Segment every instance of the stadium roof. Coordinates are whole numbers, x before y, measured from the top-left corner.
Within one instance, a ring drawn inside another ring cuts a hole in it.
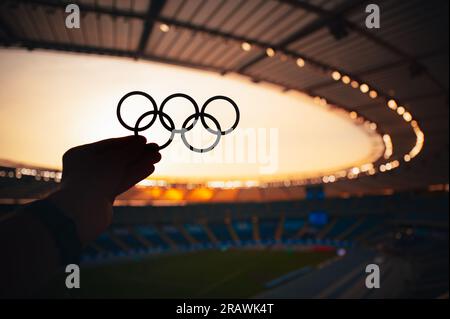
[[[394,147],[391,159],[401,162],[400,168],[380,174],[333,184],[333,189],[352,193],[374,189],[404,189],[439,184],[448,184],[448,55],[449,1],[377,1],[382,10],[380,29],[368,29],[365,25],[367,0],[316,0],[306,1],[284,0],[273,1],[259,0],[170,0],[166,1],[100,0],[67,1],[47,0],[16,0],[0,2],[0,42],[1,46],[88,53],[154,61],[207,70],[221,74],[240,73],[256,83],[267,82],[279,85],[281,90],[297,90],[326,99],[329,103],[343,107],[377,123],[379,131],[390,136]],[[78,3],[81,13],[81,29],[64,29],[65,8],[68,3]],[[422,151],[411,161],[404,159],[417,144],[418,136],[410,120],[397,108],[401,104],[426,136]],[[395,98],[395,107],[389,108],[386,102]],[[374,91],[371,98],[367,91]]]

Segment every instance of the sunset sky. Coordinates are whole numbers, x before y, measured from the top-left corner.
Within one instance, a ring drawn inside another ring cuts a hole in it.
[[[0,50],[0,159],[9,160],[48,167],[61,168],[61,154],[70,147],[107,138],[133,134],[121,126],[116,117],[116,107],[120,98],[129,91],[139,90],[147,92],[154,97],[159,105],[167,95],[179,92],[190,94],[201,106],[210,96],[225,95],[237,102],[241,112],[239,130],[223,137],[214,153],[194,154],[183,146],[180,135],[162,152],[163,160],[157,167],[155,176],[186,180],[199,179],[259,178],[266,174],[270,179],[282,176],[314,175],[369,162],[381,152],[379,140],[370,136],[362,129],[354,125],[347,116],[340,116],[313,103],[311,98],[296,92],[283,93],[279,88],[263,84],[254,84],[245,78],[229,75],[224,77],[213,73],[142,61],[138,62],[127,59],[37,51]],[[278,163],[276,171],[265,173],[261,172],[262,163],[206,163],[224,154],[226,140],[232,141],[248,128],[268,132],[271,127],[278,131],[276,154]],[[231,106],[220,102],[208,107],[208,113],[216,117],[225,130],[234,120],[234,112]],[[164,110],[172,116],[177,127],[192,113],[192,107],[180,100],[175,100]],[[133,124],[139,115],[149,108],[142,99],[136,98],[124,110],[124,116]],[[168,136],[163,126],[157,124],[144,134],[149,141],[162,142]],[[179,163],[180,158],[191,162]],[[195,130],[202,130],[199,122]]]

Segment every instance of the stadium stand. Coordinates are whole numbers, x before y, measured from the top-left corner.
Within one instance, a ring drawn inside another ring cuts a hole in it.
[[[245,210],[247,205],[236,205],[235,210],[230,210],[230,205],[196,205],[180,207],[176,210],[171,207],[115,207],[116,221],[108,232],[101,235],[95,243],[86,248],[84,255],[86,260],[91,260],[95,257],[106,259],[113,257],[132,256],[136,254],[156,253],[180,250],[184,251],[225,247],[257,246],[324,245],[339,247],[368,244],[374,246],[398,233],[397,228],[420,235],[436,234],[437,230],[441,236],[448,236],[448,193],[400,194],[375,198],[383,203],[384,210],[376,212],[370,209],[363,213],[349,216],[348,212],[355,204],[361,207],[369,207],[374,198],[370,197],[343,199],[328,199],[334,203],[335,211],[328,213],[331,217],[323,227],[311,226],[307,221],[308,213],[293,214],[294,208],[301,206],[310,207],[324,205],[321,201],[300,201],[280,203],[271,203],[269,211],[262,209],[266,204],[259,204],[262,214],[258,210],[258,205],[250,204],[254,216],[249,219],[232,219],[230,213]],[[208,213],[208,222],[195,220],[200,210],[202,215]],[[2,205],[2,211],[13,210],[17,205]],[[260,241],[255,238],[255,226],[259,228]],[[278,212],[280,208],[287,213],[288,218]],[[157,216],[165,216],[164,220],[160,220]],[[251,221],[259,220],[257,224]],[[405,211],[414,213],[404,214]],[[414,201],[409,200],[414,196]]]
[[[309,251],[332,250],[337,252],[343,249],[348,250],[348,257],[341,266],[325,265],[318,268],[303,267],[269,281],[264,285],[268,291],[262,297],[307,297],[316,291],[319,298],[365,298],[390,297],[433,298],[445,296],[448,292],[448,190],[442,187],[438,191],[422,190],[355,197],[325,197],[310,196],[303,199],[265,202],[187,204],[183,206],[115,206],[113,225],[96,240],[85,248],[81,264],[89,266],[105,266],[118,261],[133,261],[142,257],[160,256],[207,251],[242,250],[294,250]],[[58,188],[59,182],[54,174],[47,173],[48,178],[16,175],[21,169],[2,167],[7,173],[0,177],[0,219],[29,201],[42,197]],[[383,276],[392,288],[373,293],[358,288],[363,278],[359,276],[350,276],[363,260],[369,261],[374,258],[374,250],[389,260],[383,265]],[[322,284],[310,284],[301,281],[309,276],[318,279]],[[286,290],[292,284],[297,284],[293,290]],[[336,276],[343,279],[332,281]]]
[[[260,187],[216,188],[209,201],[198,203],[194,190],[179,184],[151,187],[135,187],[120,196],[116,203],[113,225],[84,251],[84,263],[101,263],[144,255],[245,248],[285,249],[349,248],[352,262],[317,274],[318,281],[348,276],[348,269],[373,257],[373,252],[361,252],[357,248],[368,247],[395,259],[387,261],[386,276],[393,277],[397,257],[408,261],[415,273],[402,297],[434,297],[448,295],[448,238],[448,1],[378,1],[383,10],[382,28],[374,33],[364,26],[366,1],[282,1],[195,1],[72,1],[80,5],[82,28],[60,32],[54,27],[64,19],[66,1],[5,0],[0,3],[0,45],[7,48],[39,49],[111,56],[176,65],[223,75],[237,74],[257,83],[269,84],[283,91],[298,91],[326,101],[327,106],[341,108],[362,118],[373,120],[379,133],[388,135],[394,146],[391,154],[376,161],[374,175],[359,169],[356,175],[349,169],[342,179],[325,175],[317,181],[288,179]],[[0,218],[30,201],[44,197],[59,187],[61,171],[2,161],[0,165]],[[354,276],[340,287],[309,290],[306,282],[283,292],[281,296],[312,296],[340,297],[387,297],[390,293],[359,291],[352,288],[362,278]],[[177,206],[156,206],[168,201],[172,192],[182,194]],[[364,86],[373,90],[364,94]],[[251,50],[244,50],[243,45],[251,46]]]

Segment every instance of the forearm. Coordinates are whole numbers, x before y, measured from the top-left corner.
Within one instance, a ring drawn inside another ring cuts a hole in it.
[[[32,208],[26,207],[15,213],[10,217],[0,223],[0,249],[1,253],[0,272],[0,297],[25,297],[30,296],[35,293],[36,288],[40,286],[48,280],[57,270],[60,265],[60,255],[54,240],[52,236],[44,224],[29,211]]]
[[[0,250],[2,258],[0,265],[0,297],[20,297],[32,295],[35,289],[45,282],[61,268],[73,263],[78,263],[82,246],[95,239],[106,227],[110,222],[112,211],[112,202],[99,196],[92,196],[90,192],[76,191],[64,188],[54,193],[44,200],[38,201],[24,207],[16,212],[9,218],[0,223]]]
[[[112,216],[112,205],[115,197],[149,175],[154,171],[154,166],[161,158],[156,144],[147,144],[144,137],[129,136],[122,138],[110,139],[73,148],[66,152],[63,158],[63,178],[60,189],[43,201],[38,201],[26,206],[11,217],[0,222],[0,297],[19,297],[33,294],[38,287],[56,273],[58,269],[74,263],[78,263],[82,246],[92,241],[111,224]]]

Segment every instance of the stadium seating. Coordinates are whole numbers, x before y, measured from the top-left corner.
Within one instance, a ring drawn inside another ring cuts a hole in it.
[[[210,240],[205,230],[201,225],[192,223],[192,224],[189,223],[184,225],[184,227],[190,236],[198,243],[206,245],[206,244],[210,243]]]
[[[345,198],[312,198],[303,200],[260,203],[193,204],[184,206],[115,206],[114,222],[111,228],[85,249],[83,256],[84,261],[103,261],[113,258],[165,252],[248,247],[279,247],[324,245],[334,247],[346,247],[354,245],[370,245],[387,242],[406,229],[424,237],[436,234],[436,229],[441,230],[448,238],[448,192],[420,192],[396,193],[389,196],[372,196]],[[0,180],[0,214],[6,213],[17,208],[28,201],[40,198],[57,189],[59,183],[54,179],[38,179],[32,176],[18,176],[18,169],[0,167],[5,172]]]
[[[251,222],[249,221],[236,221],[232,223],[232,226],[237,236],[239,241],[244,244],[254,242],[253,233],[253,227]]]
[[[427,230],[432,226],[448,224],[445,202],[448,198],[448,193],[432,196],[422,196],[420,205],[405,205],[407,195],[379,197],[375,201],[382,201],[392,214],[376,213],[368,211],[363,214],[332,214],[325,225],[312,225],[306,214],[292,213],[298,212],[297,207],[310,205],[312,203],[296,202],[273,203],[268,211],[264,208],[258,214],[258,206],[238,204],[234,208],[229,205],[202,206],[202,211],[207,213],[210,219],[204,219],[200,222],[194,219],[198,206],[190,206],[177,209],[157,207],[116,207],[117,211],[122,215],[137,209],[141,211],[142,217],[148,219],[147,212],[154,215],[154,210],[166,213],[151,216],[163,216],[177,220],[181,210],[191,219],[184,222],[162,222],[155,217],[152,225],[144,223],[124,226],[122,219],[120,225],[113,225],[109,231],[101,235],[94,244],[87,247],[84,253],[84,260],[95,260],[129,256],[145,253],[158,253],[179,250],[185,251],[229,247],[239,247],[263,245],[267,247],[275,246],[322,245],[336,247],[345,247],[357,244],[372,244],[392,238],[397,232],[399,227],[415,227],[416,234],[428,235]],[[335,207],[351,209],[354,205],[367,208],[374,200],[373,196],[363,198],[343,200],[339,199],[331,199]],[[233,211],[237,214],[247,208],[254,214],[252,218],[233,218]],[[440,205],[428,206],[427,201],[440,202]],[[286,213],[280,214],[273,208],[281,209]],[[414,212],[406,215],[405,210]],[[444,233],[448,234],[448,229],[444,228]],[[222,209],[225,213],[220,215]],[[432,213],[429,207],[433,208]]]
[[[261,242],[268,242],[277,240],[275,238],[277,227],[279,223],[279,221],[275,219],[269,219],[265,220],[259,221],[259,233]]]

